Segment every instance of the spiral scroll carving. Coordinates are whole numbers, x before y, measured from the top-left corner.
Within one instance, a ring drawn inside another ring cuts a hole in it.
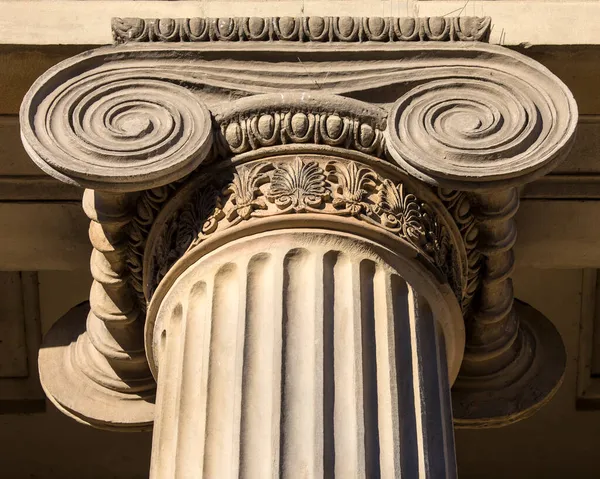
[[[498,73],[488,77],[452,78],[428,82],[411,90],[395,103],[388,120],[388,134],[391,154],[400,163],[417,176],[436,185],[461,189],[471,189],[469,183],[475,181],[497,182],[503,186],[510,185],[513,180],[522,182],[528,174],[539,174],[545,165],[555,158],[557,152],[546,145],[554,145],[565,132],[556,127],[557,107],[550,99],[524,80]]]
[[[101,190],[132,191],[168,183],[179,178],[195,168],[208,153],[212,140],[210,112],[195,94],[185,88],[166,81],[98,75],[91,79],[81,78],[73,83],[67,83],[40,102],[35,115],[24,129],[25,144],[40,167],[63,181]]]

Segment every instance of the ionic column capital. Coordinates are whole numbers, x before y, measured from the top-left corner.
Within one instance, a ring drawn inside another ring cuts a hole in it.
[[[22,138],[28,153],[43,170],[62,181],[88,188],[84,205],[91,221],[93,289],[86,337],[93,348],[81,348],[114,373],[107,382],[91,374],[94,387],[121,388],[118,379],[145,384],[145,404],[153,386],[143,354],[144,326],[148,353],[152,320],[145,322],[149,302],[158,304],[190,266],[225,245],[248,236],[285,229],[312,228],[357,235],[411,258],[436,277],[460,305],[466,328],[467,346],[459,382],[457,418],[465,426],[497,425],[524,417],[551,396],[562,375],[561,366],[540,385],[540,395],[518,401],[543,361],[532,361],[549,328],[539,327],[540,336],[518,322],[510,279],[515,228],[512,218],[518,206],[518,186],[548,172],[570,149],[577,119],[577,107],[567,87],[546,69],[524,55],[485,43],[490,19],[344,19],[312,17],[308,19],[130,20],[114,23],[117,45],[86,52],[53,67],[32,86],[21,107]],[[495,403],[479,408],[469,408],[470,401],[486,395],[502,371],[511,373],[511,407],[503,412]],[[127,418],[120,417],[116,425],[106,415],[88,420],[93,425],[127,426]],[[152,406],[145,405],[144,414],[131,422],[146,428],[152,419]],[[51,379],[44,387],[62,405]],[[150,353],[150,369],[156,372],[155,357]],[[451,378],[458,366],[451,361]],[[90,411],[78,411],[79,419]]]

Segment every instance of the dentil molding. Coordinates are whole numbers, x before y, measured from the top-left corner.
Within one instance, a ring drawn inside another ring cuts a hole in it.
[[[23,142],[30,156],[45,172],[67,183],[87,188],[84,205],[91,222],[93,284],[87,331],[78,337],[78,352],[95,358],[85,376],[105,394],[108,406],[99,413],[89,401],[67,397],[58,377],[42,373],[49,397],[81,420],[99,426],[132,427],[126,413],[118,414],[123,399],[134,410],[137,398],[145,404],[135,415],[135,427],[148,427],[153,418],[149,370],[156,376],[151,350],[159,347],[147,323],[145,344],[142,329],[185,272],[206,255],[244,237],[289,228],[324,228],[381,242],[432,275],[460,307],[466,334],[465,355],[447,366],[459,373],[453,390],[455,422],[470,427],[501,425],[527,416],[551,396],[562,378],[561,342],[550,326],[525,307],[514,305],[511,279],[516,228],[512,219],[519,205],[518,187],[547,173],[568,154],[576,128],[577,106],[566,86],[537,62],[512,51],[486,43],[490,19],[313,18],[114,20],[113,31],[118,45],[95,49],[58,64],[37,80],[24,99],[20,117]],[[45,352],[46,364],[58,365],[66,348]],[[460,351],[460,333],[450,349]]]

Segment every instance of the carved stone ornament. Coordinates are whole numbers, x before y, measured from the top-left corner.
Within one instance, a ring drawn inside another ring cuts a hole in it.
[[[563,158],[563,144],[573,139],[574,125],[561,114],[565,107],[572,108],[567,95],[561,99],[548,97],[536,80],[524,77],[505,76],[505,72],[469,72],[465,70],[465,78],[456,77],[453,81],[442,80],[429,82],[413,89],[401,97],[393,106],[388,119],[389,125],[387,131],[391,154],[403,168],[425,181],[438,185],[460,189],[484,189],[487,182],[492,187],[506,187],[526,182],[548,171]],[[557,128],[548,128],[549,124],[555,124]]]
[[[383,42],[424,41],[488,41],[491,22],[490,17],[436,17],[428,18],[360,17],[313,17],[273,17],[269,18],[251,17],[229,18],[168,18],[160,19],[116,18],[112,19],[112,32],[115,43],[138,42],[203,42],[226,41],[289,41],[312,42],[362,42],[366,41]]]
[[[211,120],[209,110],[195,95],[184,87],[156,79],[133,78],[126,72],[115,73],[109,69],[103,73],[71,79],[70,74],[55,67],[57,87],[52,96],[43,97],[45,92],[38,92],[39,97],[30,101],[40,101],[39,108],[47,111],[46,116],[26,117],[24,109],[22,118],[37,134],[28,136],[24,144],[31,157],[41,169],[62,181],[84,187],[113,191],[134,191],[143,189],[149,184],[164,184],[177,179],[193,170],[206,157],[211,145]],[[56,121],[59,116],[72,119],[66,122]]]
[[[308,477],[349,477],[368,470],[369,477],[456,477],[451,423],[464,427],[496,427],[526,418],[552,397],[562,378],[566,358],[560,337],[544,316],[514,300],[511,279],[519,186],[544,174],[568,154],[577,121],[577,107],[569,89],[545,68],[517,52],[483,42],[489,33],[490,19],[462,18],[397,19],[393,18],[271,18],[113,20],[116,45],[85,52],[55,66],[37,80],[24,99],[20,117],[23,142],[34,161],[53,177],[85,187],[84,208],[91,220],[93,284],[89,310],[82,306],[53,326],[39,359],[46,394],[66,413],[93,426],[115,429],[148,428],[155,422],[152,478],[292,475],[305,466]]]
[[[232,98],[260,93],[276,93],[283,84],[286,91],[312,91],[362,98],[375,89],[398,92],[372,100],[374,104],[393,105],[389,111],[387,132],[389,154],[406,170],[427,182],[455,189],[508,186],[543,175],[563,158],[576,126],[576,106],[570,93],[558,79],[533,60],[501,47],[480,43],[442,42],[357,44],[340,42],[312,43],[309,48],[299,41],[265,44],[258,42],[158,43],[125,45],[98,49],[56,65],[34,84],[23,102],[21,121],[24,144],[35,161],[49,173],[65,181],[99,189],[130,191],[172,182],[193,170],[205,158],[211,142],[209,115],[205,106],[218,107],[219,98]],[[265,47],[278,56],[278,62],[264,62]],[[58,121],[69,116],[73,111],[73,122]]]
[[[398,172],[386,178],[377,173],[377,163],[371,166],[357,161],[343,161],[332,156],[307,154],[287,155],[225,168],[210,167],[199,170],[195,178],[188,180],[155,220],[146,244],[144,266],[146,296],[150,298],[161,280],[179,258],[214,236],[221,236],[230,228],[239,227],[242,223],[268,219],[272,225],[265,228],[284,227],[274,222],[278,218],[284,224],[298,222],[304,225],[321,222],[320,216],[346,218],[363,223],[400,238],[413,247],[422,259],[438,270],[441,277],[448,279],[460,302],[467,293],[467,260],[461,237],[439,200],[426,188],[416,186],[410,179]]]

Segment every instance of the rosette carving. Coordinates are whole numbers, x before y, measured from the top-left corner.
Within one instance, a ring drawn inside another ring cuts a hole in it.
[[[210,113],[194,93],[186,88],[166,81],[110,75],[81,76],[74,80],[65,82],[43,98],[35,84],[24,103],[30,103],[29,114],[21,117],[24,143],[33,159],[42,169],[65,182],[101,190],[134,191],[165,184],[180,178],[195,168],[205,157],[210,149],[212,138]]]
[[[482,188],[482,182],[493,182],[497,186],[506,186],[516,182],[521,183],[544,173],[554,161],[560,159],[563,147],[570,141],[574,123],[561,125],[558,107],[554,100],[529,82],[497,71],[485,78],[474,75],[436,80],[415,87],[396,102],[388,118],[388,146],[393,157],[412,174],[435,185],[466,190]]]

